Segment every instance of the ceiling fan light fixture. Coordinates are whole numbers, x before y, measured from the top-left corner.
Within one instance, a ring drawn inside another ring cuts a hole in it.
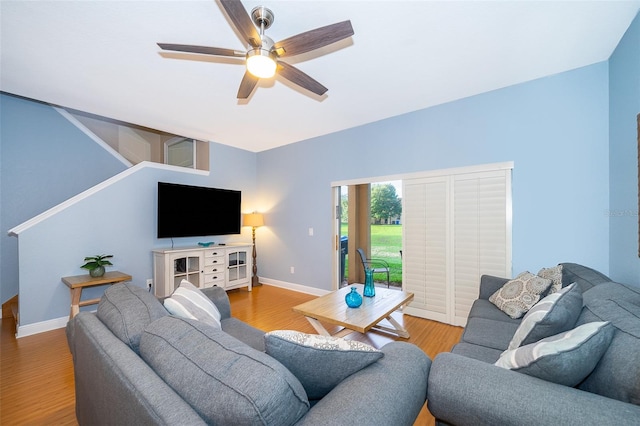
[[[259,48],[256,48],[247,52],[246,63],[247,70],[256,77],[261,78],[270,78],[274,76],[276,71],[276,61],[275,54],[267,50]]]
[[[323,96],[328,89],[310,76],[281,59],[317,50],[352,36],[354,32],[350,21],[348,20],[306,31],[279,41],[277,45],[264,31],[274,23],[274,14],[270,9],[260,6],[254,7],[249,15],[240,0],[217,0],[248,50],[246,51],[205,46],[162,43],[157,44],[163,50],[229,57],[245,57],[246,70],[242,78],[237,94],[237,99],[247,99],[256,87],[261,79],[273,78],[276,73],[283,79],[318,96]]]

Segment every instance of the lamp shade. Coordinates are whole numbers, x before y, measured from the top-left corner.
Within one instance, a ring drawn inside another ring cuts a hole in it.
[[[264,49],[253,49],[247,53],[246,64],[247,70],[256,77],[261,78],[272,78],[275,74],[277,65],[272,53]]]
[[[249,214],[244,214],[243,217],[243,226],[259,227],[264,225],[264,221],[263,216],[261,213],[251,213]]]

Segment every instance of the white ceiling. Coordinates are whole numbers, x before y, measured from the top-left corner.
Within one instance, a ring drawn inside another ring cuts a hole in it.
[[[188,137],[209,140],[257,152],[500,88],[607,60],[640,8],[640,0],[610,1],[408,1],[246,0],[242,3],[249,12],[257,4],[271,8],[276,20],[266,34],[276,41],[321,26],[350,19],[356,35],[319,51],[287,60],[330,89],[324,97],[318,97],[276,77],[275,81],[262,81],[247,102],[235,99],[244,68],[240,59],[162,52],[155,42],[203,45],[246,50],[215,0],[187,1],[1,1],[1,64],[0,87],[2,91]]]

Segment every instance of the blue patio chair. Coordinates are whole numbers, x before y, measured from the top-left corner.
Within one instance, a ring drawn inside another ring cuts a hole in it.
[[[384,259],[367,258],[362,248],[358,248],[357,251],[359,254],[365,271],[368,268],[372,270],[373,274],[380,273],[386,273],[386,279],[387,287],[390,288],[390,268],[388,263]]]

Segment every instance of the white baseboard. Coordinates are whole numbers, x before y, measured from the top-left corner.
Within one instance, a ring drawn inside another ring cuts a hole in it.
[[[58,329],[66,327],[67,321],[68,323],[70,317],[66,316],[53,319],[35,323],[22,326],[19,325],[16,335],[16,338],[19,338],[41,333]]]
[[[260,277],[260,283],[294,291],[318,296],[322,296],[327,294],[332,291],[319,289],[298,284],[275,280],[263,277]]]
[[[69,318],[67,316],[22,326],[18,326],[18,330],[16,334],[16,338],[20,338],[53,330],[66,327]],[[330,293],[330,291],[287,282],[260,277],[260,282],[264,284],[312,295],[321,296]]]

